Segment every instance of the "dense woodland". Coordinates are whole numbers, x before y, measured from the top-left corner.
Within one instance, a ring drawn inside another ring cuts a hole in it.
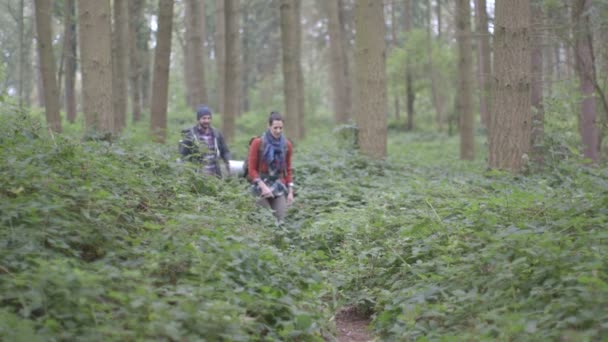
[[[608,0],[55,0],[0,0],[0,160],[0,341],[86,340],[91,341],[159,340],[182,341],[347,341],[338,325],[345,308],[368,320],[367,335],[380,341],[440,340],[602,341],[608,337],[608,141]],[[195,108],[204,103],[213,109],[213,125],[222,130],[235,160],[244,160],[249,139],[264,131],[270,110],[283,112],[287,137],[294,143],[296,199],[284,224],[277,225],[271,213],[256,208],[245,179],[235,176],[220,179],[201,175],[194,164],[178,162],[177,144],[181,130],[196,124]]]

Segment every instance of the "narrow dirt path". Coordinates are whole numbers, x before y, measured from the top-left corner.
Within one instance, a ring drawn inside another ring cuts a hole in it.
[[[344,307],[337,312],[336,316],[337,338],[337,342],[371,342],[376,340],[370,335],[368,328],[370,322],[369,318],[357,312],[355,307]]]

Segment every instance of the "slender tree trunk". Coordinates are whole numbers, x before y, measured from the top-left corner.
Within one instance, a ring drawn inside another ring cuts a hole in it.
[[[106,1],[92,0],[79,0],[78,5],[80,54],[82,78],[83,111],[85,115],[85,134],[99,133],[104,134],[111,134],[115,132],[113,105],[111,44],[110,40],[111,34],[110,2]]]
[[[28,66],[33,64],[34,54],[32,50],[33,48],[34,34],[35,24],[31,23],[36,21],[30,19],[30,20],[24,22],[24,37],[23,54],[20,61],[25,69],[22,69],[23,75],[23,108],[28,108],[31,106],[35,75],[37,68]],[[28,14],[32,11],[31,7],[25,8],[26,13],[24,14],[25,18],[32,18],[33,16]]]
[[[242,74],[242,99],[241,103],[242,109],[241,113],[250,111],[249,88],[254,81],[252,69],[252,60],[256,58],[250,51],[252,44],[250,40],[250,35],[246,34],[247,29],[251,26],[250,21],[249,5],[245,2],[241,4],[241,9],[243,21],[243,30],[244,32],[241,37],[242,53],[242,66],[241,70]]]
[[[76,118],[76,98],[75,94],[76,64],[77,58],[76,53],[77,49],[76,34],[76,13],[75,0],[65,0],[64,17],[64,38],[65,42],[64,46],[65,64],[65,103],[67,119],[70,123],[74,123]]]
[[[216,17],[215,50],[217,74],[217,83],[216,88],[217,92],[218,110],[220,113],[224,113],[224,101],[225,79],[225,68],[226,64],[225,53],[226,48],[225,43],[226,39],[225,24],[225,10],[224,6],[225,0],[216,0]]]
[[[531,8],[531,21],[532,32],[531,39],[531,51],[532,55],[531,64],[531,79],[532,77],[531,90],[532,120],[531,145],[531,158],[538,165],[542,165],[544,161],[543,154],[544,124],[543,89],[543,40],[542,38],[543,16],[542,4],[534,3]]]
[[[59,104],[59,99],[58,88],[55,69],[55,61],[53,53],[51,23],[51,2],[47,0],[35,0],[36,16],[36,23],[38,39],[38,47],[40,58],[42,81],[44,89],[45,111],[48,128],[55,132],[61,132],[62,128]]]
[[[436,0],[437,4],[436,5],[437,28],[437,38],[440,39],[441,39],[442,35],[442,21],[441,0]]]
[[[283,60],[283,77],[286,118],[287,123],[286,128],[287,135],[294,140],[299,140],[299,129],[298,96],[299,84],[296,64],[299,60],[296,55],[298,51],[296,46],[297,42],[296,15],[295,16],[294,0],[281,0],[280,5],[282,52]]]
[[[139,41],[142,34],[141,25],[143,25],[143,0],[129,0],[129,12],[132,24],[129,27],[129,50],[129,69],[130,85],[131,99],[133,122],[137,122],[141,120],[142,107],[141,92],[142,87],[141,82],[141,57],[142,53],[139,47]]]
[[[304,79],[302,67],[302,57],[301,48],[302,44],[301,21],[301,1],[298,0],[294,2],[294,8],[293,12],[295,29],[295,41],[294,45],[295,49],[294,55],[295,59],[295,67],[297,84],[298,88],[297,95],[298,133],[296,138],[300,140],[304,138],[306,134],[305,125],[305,105],[306,99],[305,95],[306,93],[304,83]]]
[[[510,170],[514,172],[520,172],[524,167],[530,148],[531,118],[530,77],[531,62],[530,39],[530,0],[499,0],[495,2],[494,51],[494,79],[492,85],[492,91],[493,97],[491,105],[489,147],[489,166],[493,168]]]
[[[487,128],[489,120],[490,85],[489,78],[491,74],[490,43],[488,27],[488,16],[486,8],[486,0],[475,0],[476,24],[476,28],[478,40],[477,57],[477,70],[480,98],[479,106],[481,123]]]
[[[341,0],[330,0],[325,2],[328,18],[330,45],[330,55],[331,81],[333,100],[334,119],[337,124],[344,124],[348,122],[350,115],[348,108],[349,98],[347,72],[348,63],[346,54],[345,39],[343,33],[343,22],[341,21],[340,12]]]
[[[239,35],[239,31],[238,0],[225,0],[224,6],[225,19],[224,17],[225,29],[225,59],[224,94],[232,94],[232,96],[224,96],[224,102],[223,123],[222,127],[226,140],[229,142],[233,141],[235,133],[235,120],[239,113],[240,99],[238,95],[240,91],[239,72],[239,51],[238,46],[240,42]]]
[[[189,105],[194,109],[199,104],[208,102],[204,79],[205,81],[203,39],[201,25],[201,9],[202,3],[197,0],[188,0],[186,3],[186,47],[187,51],[186,58],[186,67],[188,71],[185,77],[190,79],[188,90]]]
[[[113,9],[114,13],[113,50],[113,79],[115,128],[117,132],[121,132],[126,125],[126,117],[128,97],[128,86],[129,42],[128,5],[127,0],[114,0],[114,4]]]
[[[396,15],[397,11],[396,1],[392,1],[390,6],[391,24],[391,38],[392,48],[397,48],[399,45],[398,41],[397,28],[398,28]],[[395,118],[396,122],[400,122],[400,95],[398,91],[394,90],[389,93],[394,96],[394,104]],[[431,57],[429,54],[429,61]],[[430,0],[428,0],[428,1],[430,5]],[[427,42],[430,44],[430,41]]]
[[[460,158],[464,160],[474,160],[474,119],[472,101],[472,95],[473,73],[472,62],[471,15],[470,0],[457,0],[457,35],[459,60],[458,69],[458,74],[459,84],[457,93],[458,101],[458,107],[457,111],[459,116],[460,130]]]
[[[160,143],[164,143],[166,134],[167,122],[168,90],[169,72],[173,18],[173,12],[174,0],[159,0],[158,5],[158,20],[157,43],[155,51],[152,101],[151,114],[151,131],[155,141]]]
[[[411,132],[414,128],[414,109],[415,95],[413,81],[413,73],[411,63],[411,59],[408,55],[405,62],[406,64],[405,81],[406,79],[406,103],[407,117],[406,130]],[[405,0],[404,21],[404,30],[407,36],[412,32],[413,9],[412,4],[412,0]]]
[[[432,11],[431,0],[427,0],[429,25],[427,27],[427,39],[428,69],[429,79],[430,77],[432,102],[436,112],[436,121],[439,132],[443,132],[445,129],[445,123],[444,102],[443,97],[440,93],[440,89],[439,85],[437,72],[434,67],[433,54],[433,38],[431,26],[432,20]]]
[[[590,28],[591,0],[573,0],[573,6],[572,17],[574,30],[573,33],[575,44],[574,52],[576,64],[576,69],[580,82],[580,88],[583,98],[581,106],[579,126],[584,150],[583,151],[585,157],[590,159],[594,162],[598,162],[599,148],[599,134],[596,122],[595,74],[592,41],[592,34]]]
[[[24,0],[20,0],[19,5],[18,29],[19,41],[19,62],[18,66],[19,70],[18,73],[19,77],[18,82],[18,107],[21,112],[24,108],[24,77],[26,65],[25,64],[25,44],[24,40],[25,36],[24,21],[24,8],[25,10]]]
[[[385,36],[383,5],[382,1],[372,0],[355,0],[355,27],[356,31],[355,40],[355,101],[354,106],[358,127],[358,142],[361,152],[370,157],[378,159],[386,157],[387,149],[387,106],[385,56],[385,44],[384,39],[377,39]]]

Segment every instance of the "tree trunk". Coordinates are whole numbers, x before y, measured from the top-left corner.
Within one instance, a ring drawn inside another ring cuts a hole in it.
[[[232,142],[235,134],[235,120],[239,113],[240,101],[239,92],[240,94],[239,69],[239,31],[238,0],[225,0],[224,7],[225,39],[225,59],[224,94],[231,94],[231,96],[224,96],[224,102],[223,123],[222,128],[227,142]]]
[[[434,67],[433,56],[433,38],[431,25],[432,21],[432,11],[431,0],[427,0],[429,26],[427,24],[427,39],[428,69],[428,73],[430,80],[432,102],[436,112],[436,121],[439,132],[443,132],[445,128],[445,122],[444,103],[443,96],[441,96],[437,73]]]
[[[143,24],[143,0],[131,0],[129,3],[129,14],[131,19],[132,25],[129,25],[129,71],[130,83],[131,99],[133,122],[137,122],[141,120],[142,104],[141,89],[142,91],[141,78],[141,59],[142,53],[139,41],[143,33],[141,27]]]
[[[343,124],[347,123],[350,117],[348,106],[350,101],[347,84],[348,83],[347,74],[348,63],[346,54],[345,39],[343,35],[343,22],[341,21],[340,12],[341,0],[330,0],[326,2],[325,1],[328,19],[328,26],[330,42],[330,52],[331,84],[332,88],[334,116],[336,124]]]
[[[510,170],[514,172],[520,172],[524,167],[530,147],[531,119],[530,100],[530,73],[531,63],[530,40],[530,0],[499,0],[495,2],[494,51],[494,79],[492,85],[493,98],[491,104],[489,147],[489,166],[493,168]]]
[[[591,4],[591,0],[573,0],[573,9],[572,13],[573,27],[573,33],[575,44],[574,52],[576,71],[580,81],[580,89],[583,97],[581,107],[579,125],[583,146],[583,153],[585,157],[590,159],[594,162],[598,162],[599,148],[599,134],[596,122],[595,70],[592,42],[592,35],[590,27]]]
[[[169,71],[171,50],[171,46],[174,0],[159,0],[158,7],[158,20],[157,43],[155,51],[152,91],[151,122],[151,131],[155,141],[160,143],[164,143],[166,134],[167,122],[167,118]]]
[[[457,89],[458,105],[457,112],[459,117],[460,139],[460,158],[464,160],[474,160],[474,118],[472,104],[472,87],[473,81],[471,29],[471,10],[469,0],[457,0],[457,11],[456,15],[457,25],[457,35],[459,60],[458,67],[458,91]]]
[[[298,84],[298,73],[296,64],[299,60],[296,54],[299,51],[296,46],[297,42],[297,37],[295,7],[294,0],[281,0],[280,5],[281,35],[282,46],[284,97],[286,117],[286,131],[288,136],[295,141],[299,140],[299,129],[298,96],[299,87]]]
[[[387,106],[385,56],[385,44],[384,39],[378,39],[385,36],[383,5],[382,1],[372,0],[355,0],[355,27],[356,31],[355,40],[355,97],[354,110],[358,126],[358,144],[362,153],[372,158],[379,159],[386,157],[387,149]]]
[[[531,44],[531,51],[532,55],[531,64],[531,79],[532,77],[531,90],[532,120],[531,145],[531,159],[539,166],[543,164],[544,115],[543,98],[543,41],[542,37],[543,23],[543,10],[541,4],[533,3],[531,9],[531,25],[532,29]]]
[[[26,65],[25,62],[25,27],[24,20],[25,22],[24,13],[25,7],[24,0],[20,0],[19,7],[18,25],[19,47],[19,53],[18,76],[18,107],[20,111],[24,109],[24,77]]]
[[[226,63],[225,54],[226,48],[225,43],[226,39],[225,24],[225,10],[224,6],[225,0],[216,0],[216,17],[215,50],[217,74],[217,83],[216,87],[218,106],[218,112],[224,113],[224,102],[225,80],[225,69]]]
[[[188,71],[185,76],[190,79],[189,86],[187,90],[190,108],[195,109],[197,105],[208,102],[205,85],[204,55],[203,40],[204,39],[202,26],[205,22],[201,23],[201,8],[204,4],[196,0],[188,0],[186,3],[185,15],[186,14],[186,45],[187,52],[186,57],[186,68]]]
[[[490,85],[489,78],[491,71],[490,38],[488,28],[488,16],[486,8],[486,0],[475,0],[476,28],[478,40],[477,55],[477,72],[479,88],[479,105],[481,124],[487,128],[489,120]]]
[[[128,97],[128,84],[129,42],[128,44],[129,31],[128,0],[114,0],[114,23],[113,38],[112,42],[113,46],[113,79],[115,128],[117,132],[122,131],[126,125],[126,117]]]
[[[406,130],[411,132],[414,128],[414,109],[415,95],[413,81],[413,75],[411,63],[411,58],[408,56],[405,61],[406,65],[405,77],[406,85],[406,105],[407,117]],[[412,4],[412,0],[405,0],[404,19],[404,29],[406,36],[410,35],[412,31],[413,9]]]
[[[297,110],[298,116],[297,123],[298,133],[296,137],[298,140],[304,139],[306,131],[305,128],[305,103],[306,99],[305,95],[306,93],[304,83],[304,79],[302,67],[302,58],[301,47],[302,43],[301,22],[301,1],[294,1],[294,7],[293,11],[295,30],[295,41],[294,45],[295,51],[294,50],[295,63],[296,77],[298,89],[297,92]]]
[[[95,133],[110,134],[115,132],[113,105],[111,44],[110,40],[111,32],[110,1],[89,0],[80,0],[78,3],[80,55],[82,75],[83,110],[85,115],[85,134]]]
[[[75,0],[65,0],[64,17],[64,35],[65,75],[65,103],[67,119],[70,123],[74,123],[76,118],[76,106],[75,85],[77,61],[77,57],[76,53],[77,49],[76,30],[76,13]]]
[[[52,9],[52,3],[47,0],[35,0],[36,19],[36,23],[38,39],[38,47],[40,58],[41,73],[44,92],[45,112],[47,124],[49,129],[55,132],[61,132],[62,128],[59,104],[59,98],[55,67],[55,59],[53,53],[51,23]]]

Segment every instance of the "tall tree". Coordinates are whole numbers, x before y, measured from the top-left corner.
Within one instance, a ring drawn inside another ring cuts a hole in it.
[[[144,25],[143,20],[143,0],[131,0],[129,3],[129,15],[131,19],[131,23],[129,26],[129,71],[132,113],[134,122],[138,122],[141,118],[142,108],[142,61],[141,61],[143,52],[142,46],[142,37],[144,33],[142,27]]]
[[[458,72],[457,109],[460,126],[460,158],[466,160],[474,160],[474,123],[472,103],[472,78],[473,74],[472,63],[471,20],[470,0],[457,0],[457,14],[456,12],[457,28],[458,54],[459,55]]]
[[[24,106],[24,78],[26,65],[25,62],[25,22],[24,13],[25,7],[24,0],[20,0],[19,6],[18,25],[19,46],[18,85],[18,105],[20,110],[22,110]]]
[[[531,64],[531,78],[532,76],[531,91],[532,119],[531,146],[531,157],[538,165],[542,165],[543,161],[543,153],[542,148],[544,136],[544,117],[543,94],[543,33],[542,35],[544,15],[541,2],[534,1],[531,5],[531,25],[532,29],[531,44],[531,51],[532,55]]]
[[[281,0],[280,5],[281,31],[283,70],[284,98],[287,123],[286,129],[288,136],[295,140],[299,140],[299,126],[298,99],[299,93],[297,64],[300,60],[296,54],[299,50],[296,46],[298,41],[296,36],[298,31],[296,27],[297,23],[295,7],[295,0]]]
[[[224,96],[224,111],[222,112],[223,120],[222,128],[226,139],[229,143],[233,140],[235,133],[235,120],[238,115],[240,106],[240,97],[237,95],[240,93],[239,62],[239,29],[238,0],[225,0],[224,7],[225,39],[225,55],[224,94],[231,94],[231,96]]]
[[[112,43],[113,59],[113,76],[112,80],[114,93],[113,95],[114,101],[115,129],[119,132],[126,126],[126,118],[128,94],[128,87],[129,47],[128,0],[114,0],[113,10],[114,20],[113,19],[114,26]]]
[[[186,3],[185,16],[186,14],[186,54],[185,58],[186,64],[186,78],[190,79],[187,91],[188,104],[194,109],[199,104],[208,102],[205,79],[204,58],[204,49],[203,45],[204,39],[204,18],[201,14],[204,7],[204,3],[197,0],[188,0]]]
[[[413,82],[413,78],[412,61],[410,56],[408,55],[405,62],[406,64],[405,70],[406,92],[406,103],[407,117],[406,130],[410,131],[414,129],[414,109],[415,95]],[[412,0],[405,0],[404,3],[405,7],[403,15],[403,19],[404,29],[406,35],[410,35],[412,31],[413,11]]]
[[[480,117],[482,125],[488,127],[488,122],[490,95],[490,89],[489,76],[491,72],[490,35],[488,29],[488,18],[486,0],[475,0],[475,15],[477,42],[477,73],[479,89],[479,103]]]
[[[226,47],[225,46],[226,36],[225,27],[225,5],[224,7],[225,0],[216,0],[216,22],[215,29],[216,27],[215,38],[215,51],[217,75],[217,82],[216,86],[218,106],[218,110],[220,113],[224,113],[225,66],[226,65],[225,54]]]
[[[350,97],[348,83],[348,62],[346,52],[345,39],[343,35],[343,23],[340,14],[340,7],[342,4],[342,0],[330,0],[324,2],[328,19],[330,46],[331,90],[332,88],[334,117],[337,124],[343,124],[347,123],[350,117]]]
[[[524,166],[530,147],[531,117],[530,103],[530,73],[531,63],[530,40],[530,0],[497,0],[495,4],[494,47],[494,54],[492,92],[493,96],[491,104],[490,119],[489,152],[489,166],[493,168],[510,170],[514,172],[520,172]]]
[[[387,149],[387,100],[386,87],[385,34],[383,7],[382,1],[372,0],[355,0],[355,75],[354,110],[358,128],[358,142],[360,149],[365,155],[378,159],[386,157]]]
[[[306,99],[305,94],[304,77],[302,67],[302,35],[301,12],[301,1],[295,1],[294,4],[293,14],[294,18],[293,19],[295,26],[295,41],[294,45],[295,67],[297,86],[297,116],[298,114],[297,124],[298,132],[296,138],[302,140],[305,136],[305,105]]]
[[[152,91],[151,122],[151,131],[155,141],[161,143],[165,141],[166,130],[167,126],[168,89],[172,31],[173,21],[173,12],[174,0],[159,0],[158,5],[158,28],[156,38],[156,47],[155,52]]]
[[[433,20],[432,15],[433,14],[431,0],[427,0],[428,13],[427,38],[426,45],[427,43],[428,65],[428,74],[430,79],[432,100],[436,113],[436,123],[440,132],[444,132],[445,122],[445,102],[444,97],[441,92],[441,89],[438,78],[438,74],[434,66],[433,49],[433,40],[432,28],[431,28]],[[441,6],[438,2],[436,6]]]
[[[580,88],[583,98],[581,104],[579,124],[580,133],[582,138],[584,156],[590,159],[594,162],[598,162],[599,148],[599,132],[596,123],[595,68],[593,50],[593,39],[590,27],[591,5],[591,0],[573,0],[572,14],[573,28],[573,33],[575,44],[574,50],[577,74],[580,81]]]
[[[77,49],[76,30],[76,13],[75,0],[66,0],[64,7],[64,45],[65,67],[65,104],[67,119],[70,123],[74,123],[76,118],[76,103],[75,84],[77,63],[76,65],[77,58],[76,53]]]
[[[36,23],[38,39],[38,47],[40,58],[41,73],[44,92],[46,118],[49,129],[55,132],[61,132],[62,128],[59,104],[59,94],[56,76],[55,59],[53,53],[51,23],[51,2],[47,0],[35,0],[36,19]]]
[[[114,132],[113,93],[112,86],[111,34],[110,1],[88,0],[79,0],[78,5],[80,54],[82,77],[83,110],[85,115],[85,126],[86,134],[97,132],[102,134]]]

